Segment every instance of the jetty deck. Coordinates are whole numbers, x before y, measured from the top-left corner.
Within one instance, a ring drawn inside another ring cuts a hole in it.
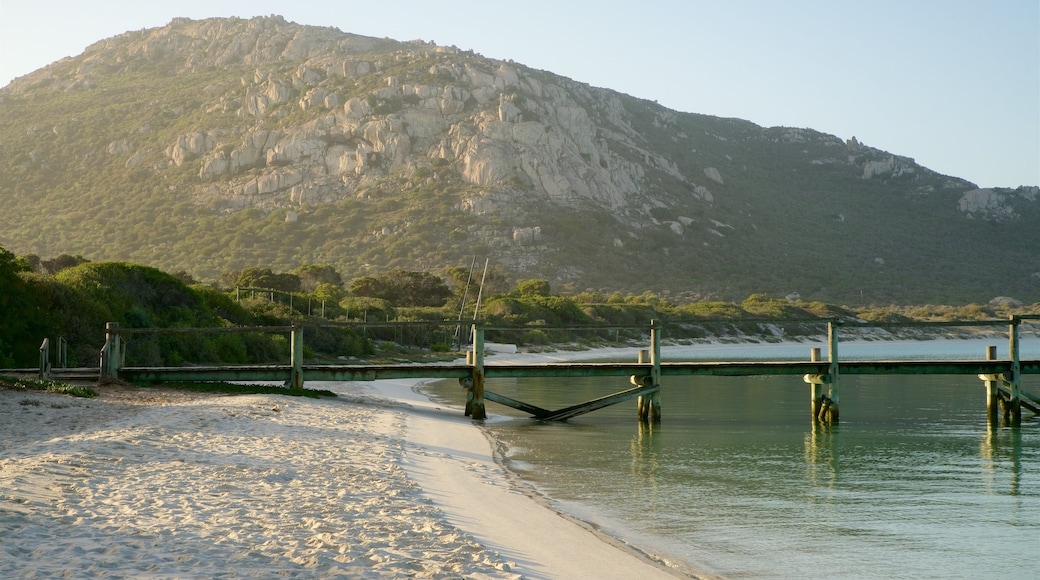
[[[289,389],[302,389],[304,381],[369,381],[395,379],[456,379],[468,390],[466,414],[480,420],[486,417],[485,399],[520,409],[541,420],[563,420],[626,400],[637,399],[640,420],[660,420],[662,378],[674,376],[800,376],[811,385],[811,410],[814,421],[835,422],[839,419],[839,375],[977,375],[987,388],[987,411],[994,420],[1003,408],[1005,419],[1014,425],[1021,420],[1021,408],[1040,413],[1040,399],[1020,389],[1020,376],[1040,373],[1040,359],[1022,359],[1019,350],[1019,327],[1023,321],[1040,320],[1040,316],[1013,316],[1008,320],[917,323],[913,326],[1006,326],[1008,330],[1009,357],[998,360],[995,347],[988,347],[985,357],[975,360],[840,360],[837,322],[827,321],[827,360],[821,360],[821,348],[812,349],[808,361],[661,361],[661,325],[655,321],[649,325],[650,348],[638,350],[635,362],[592,362],[490,363],[485,359],[484,332],[489,328],[474,320],[463,323],[472,328],[472,344],[465,363],[453,362],[382,364],[303,364],[303,331],[298,326],[173,329],[121,328],[112,322],[106,327],[106,344],[101,354],[99,367],[82,369],[51,368],[48,340],[41,348],[40,376],[57,378],[116,379],[136,383],[242,381],[282,382]],[[156,367],[124,366],[126,344],[122,335],[150,333],[186,333],[277,332],[290,333],[291,357],[290,364]],[[484,390],[486,378],[527,378],[531,377],[567,378],[582,377],[628,377],[632,387],[610,395],[559,410],[548,410]],[[458,320],[434,324],[459,326]],[[410,323],[386,323],[378,325],[406,325]]]

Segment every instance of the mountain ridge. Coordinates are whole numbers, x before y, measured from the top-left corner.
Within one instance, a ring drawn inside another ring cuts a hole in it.
[[[432,269],[467,263],[473,255],[487,256],[516,278],[544,278],[564,289],[664,290],[734,300],[758,291],[849,302],[985,301],[1000,294],[1035,301],[1040,278],[1037,187],[981,189],[966,180],[938,174],[903,157],[809,129],[758,126],[748,121],[672,111],[648,101],[452,47],[366,37],[264,17],[249,19],[172,20],[166,27],[131,32],[97,42],[83,53],[16,80],[0,91],[0,244],[22,253],[78,253],[94,259],[128,259],[213,280],[226,270],[260,265],[289,270],[305,263],[331,263],[349,276],[393,268]]]

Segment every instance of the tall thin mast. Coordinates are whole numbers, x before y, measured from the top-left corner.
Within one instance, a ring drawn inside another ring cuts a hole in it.
[[[489,261],[489,258],[486,258],[485,264],[482,277],[480,286],[479,286],[477,299],[473,319],[477,320],[482,297],[482,293],[484,284],[486,279],[487,270]]]

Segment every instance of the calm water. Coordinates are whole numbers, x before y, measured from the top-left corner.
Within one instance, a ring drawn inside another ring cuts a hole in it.
[[[1040,421],[1026,420],[1021,428],[987,427],[983,383],[974,376],[846,377],[841,378],[841,424],[836,427],[813,427],[809,417],[809,386],[798,377],[733,378],[665,377],[662,392],[663,422],[651,428],[638,425],[634,400],[561,423],[543,424],[490,402],[488,427],[501,443],[508,467],[539,487],[556,505],[648,551],[682,564],[686,569],[735,578],[1036,578],[1040,544]],[[548,408],[558,408],[628,388],[623,379],[489,380],[486,389]],[[864,357],[896,353],[910,358],[936,347],[933,342],[865,347]],[[462,391],[454,381],[433,387],[434,394],[462,406]],[[1025,391],[1040,392],[1036,377],[1026,377]],[[780,346],[771,345],[756,353],[774,359]],[[961,358],[983,358],[976,343]],[[809,352],[807,346],[797,345],[797,357]],[[958,351],[945,343],[944,353]],[[856,350],[841,348],[844,357]]]

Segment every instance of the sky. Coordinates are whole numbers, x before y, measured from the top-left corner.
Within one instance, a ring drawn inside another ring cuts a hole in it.
[[[94,42],[129,31],[165,26],[172,18],[248,17],[278,14],[296,23],[335,27],[345,32],[404,41],[419,39],[529,66],[657,102],[678,111],[744,119],[760,125],[809,128],[911,158],[927,168],[986,187],[1040,186],[1040,0],[571,0],[504,2],[493,0],[344,0],[312,1],[224,0],[161,2],[106,0],[0,0],[0,86],[60,59],[77,55]]]

